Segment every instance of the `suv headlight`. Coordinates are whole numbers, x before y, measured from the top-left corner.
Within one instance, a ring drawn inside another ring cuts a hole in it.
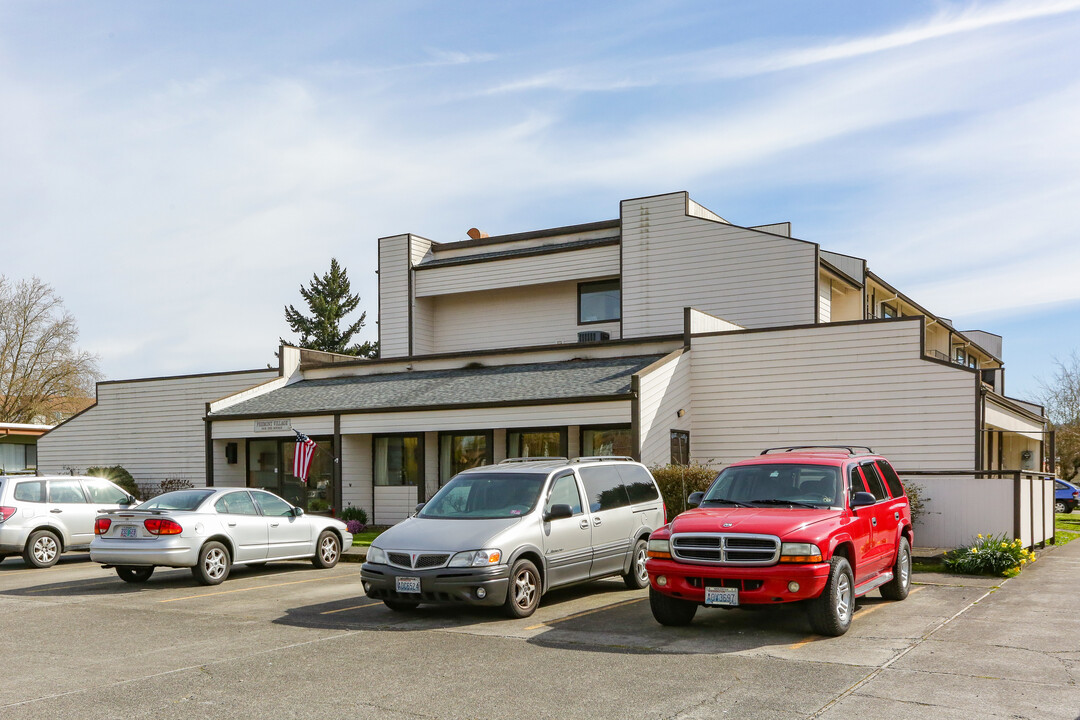
[[[651,539],[648,541],[647,556],[653,558],[663,558],[670,559],[670,541],[667,539]]]
[[[501,552],[497,549],[484,549],[480,550],[460,552],[454,555],[448,564],[448,567],[470,567],[496,565],[501,561]]]
[[[815,563],[823,561],[821,550],[817,545],[809,543],[782,543],[780,562],[801,563]]]
[[[381,549],[373,545],[369,546],[366,559],[368,563],[383,564],[388,564],[388,559],[386,553]]]

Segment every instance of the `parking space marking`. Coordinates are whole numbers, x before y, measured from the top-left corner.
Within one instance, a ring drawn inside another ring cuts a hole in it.
[[[157,601],[160,603],[168,603],[177,601],[195,599],[224,594],[237,593],[270,588],[328,580],[353,579],[352,574],[328,577],[324,577],[259,586],[220,591],[176,598],[167,599]]]
[[[333,614],[357,609],[369,607],[383,604],[379,601],[365,604],[328,611],[321,612],[320,614],[323,615]]]
[[[890,606],[894,603],[885,602],[870,606],[866,606],[862,609],[855,612],[852,617],[852,621],[865,616],[881,608]],[[824,636],[813,634],[789,646],[789,649],[798,649],[808,644],[826,638]],[[921,590],[921,587],[912,587],[909,591],[909,596]]]
[[[644,601],[647,597],[636,598],[576,613],[563,617],[542,622],[538,624],[526,627],[525,630],[533,630],[589,615],[594,613],[603,611]]]
[[[111,581],[93,583],[89,585],[77,584],[84,581],[69,581],[69,585],[62,587],[51,586],[43,588],[31,589],[23,591],[27,594],[50,592],[59,592],[67,590],[79,590],[110,585],[114,585],[115,581]]]

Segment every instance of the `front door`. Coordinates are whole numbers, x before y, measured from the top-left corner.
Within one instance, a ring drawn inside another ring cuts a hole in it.
[[[892,519],[893,513],[892,502],[885,487],[884,480],[873,461],[868,461],[860,466],[868,488],[878,501],[875,505],[864,508],[871,521],[872,553],[870,561],[872,570],[876,572],[887,569],[892,563],[896,548],[896,522]]]
[[[215,510],[220,514],[234,545],[236,555],[235,562],[247,562],[265,559],[267,555],[269,519],[259,513],[248,491],[238,491],[224,495],[215,504]]]
[[[590,520],[583,508],[579,486],[573,472],[554,479],[544,507],[545,514],[554,504],[569,504],[574,516],[543,522],[544,549],[547,568],[548,588],[587,579],[589,575],[592,558],[591,540],[592,534]]]
[[[314,542],[311,523],[306,517],[294,515],[292,506],[270,493],[262,491],[253,491],[252,493],[260,510],[268,522],[268,559],[275,559],[299,555],[314,554]]]

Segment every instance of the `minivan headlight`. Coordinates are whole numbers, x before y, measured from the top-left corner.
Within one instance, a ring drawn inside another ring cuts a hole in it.
[[[781,553],[780,562],[802,563],[819,562],[823,561],[821,550],[817,545],[809,543],[783,543],[781,547]]]
[[[501,552],[497,549],[483,549],[481,550],[460,552],[454,555],[448,564],[448,567],[470,567],[496,565],[501,561]]]
[[[385,552],[381,549],[373,545],[368,547],[367,558],[367,562],[379,564],[388,564],[388,559]]]

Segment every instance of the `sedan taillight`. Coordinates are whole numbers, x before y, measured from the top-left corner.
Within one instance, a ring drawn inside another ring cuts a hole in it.
[[[156,535],[169,535],[180,534],[183,529],[181,525],[171,519],[161,518],[151,518],[144,521],[144,526],[149,533]]]
[[[15,514],[17,508],[8,506],[0,506],[0,523],[5,521]]]
[[[102,535],[106,533],[111,526],[112,521],[108,518],[97,518],[95,522],[95,535]]]

